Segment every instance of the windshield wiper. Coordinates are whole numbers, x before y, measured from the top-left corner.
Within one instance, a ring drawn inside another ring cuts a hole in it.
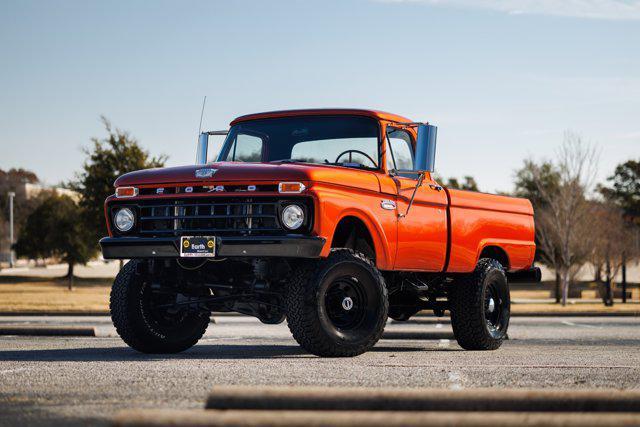
[[[268,162],[271,163],[307,163],[307,161],[300,159],[278,159],[280,160],[275,160]]]
[[[373,168],[369,167],[357,162],[329,162],[325,161],[325,164],[329,165],[345,167],[351,168],[364,169],[371,169]]]

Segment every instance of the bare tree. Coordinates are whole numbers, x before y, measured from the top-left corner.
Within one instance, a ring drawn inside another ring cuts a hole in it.
[[[605,277],[602,298],[605,305],[609,306],[613,305],[613,280],[622,269],[627,259],[634,256],[634,237],[632,232],[633,228],[624,217],[624,211],[620,208],[609,203],[592,202],[594,207],[593,216],[593,226],[590,231],[593,237],[592,241],[593,245],[592,249],[591,260],[595,268],[605,272]]]
[[[584,142],[581,137],[573,133],[567,132],[562,143],[557,152],[556,160],[551,162],[558,175],[557,185],[550,187],[541,172],[541,168],[533,168],[533,181],[543,205],[536,213],[536,232],[545,264],[553,266],[560,278],[562,305],[566,305],[570,282],[591,253],[593,233],[591,234],[593,205],[587,199],[587,195],[593,190],[597,163],[597,151],[594,147]]]

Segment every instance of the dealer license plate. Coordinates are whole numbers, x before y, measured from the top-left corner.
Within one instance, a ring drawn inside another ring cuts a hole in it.
[[[180,257],[215,257],[216,241],[215,236],[182,236],[180,244]]]

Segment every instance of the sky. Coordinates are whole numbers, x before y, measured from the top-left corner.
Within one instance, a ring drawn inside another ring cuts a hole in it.
[[[99,116],[105,115],[116,127],[129,131],[150,153],[169,155],[168,166],[193,163],[203,96],[207,96],[203,129],[222,130],[238,115],[269,110],[317,107],[350,107],[379,109],[438,125],[437,171],[442,177],[473,175],[483,191],[511,191],[514,173],[526,158],[552,158],[566,131],[576,132],[600,150],[598,180],[605,180],[619,162],[640,157],[640,1],[622,0],[345,0],[305,1],[55,1],[3,0],[0,5],[0,168],[23,167],[34,171],[45,183],[54,184],[71,179],[81,166],[91,138],[106,135]]]

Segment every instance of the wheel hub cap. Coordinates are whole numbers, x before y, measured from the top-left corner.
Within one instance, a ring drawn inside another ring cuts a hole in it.
[[[342,308],[346,311],[350,311],[353,307],[354,304],[352,299],[349,297],[345,297],[342,301]]]
[[[490,298],[488,304],[488,312],[493,313],[495,309],[495,302],[493,298]]]

